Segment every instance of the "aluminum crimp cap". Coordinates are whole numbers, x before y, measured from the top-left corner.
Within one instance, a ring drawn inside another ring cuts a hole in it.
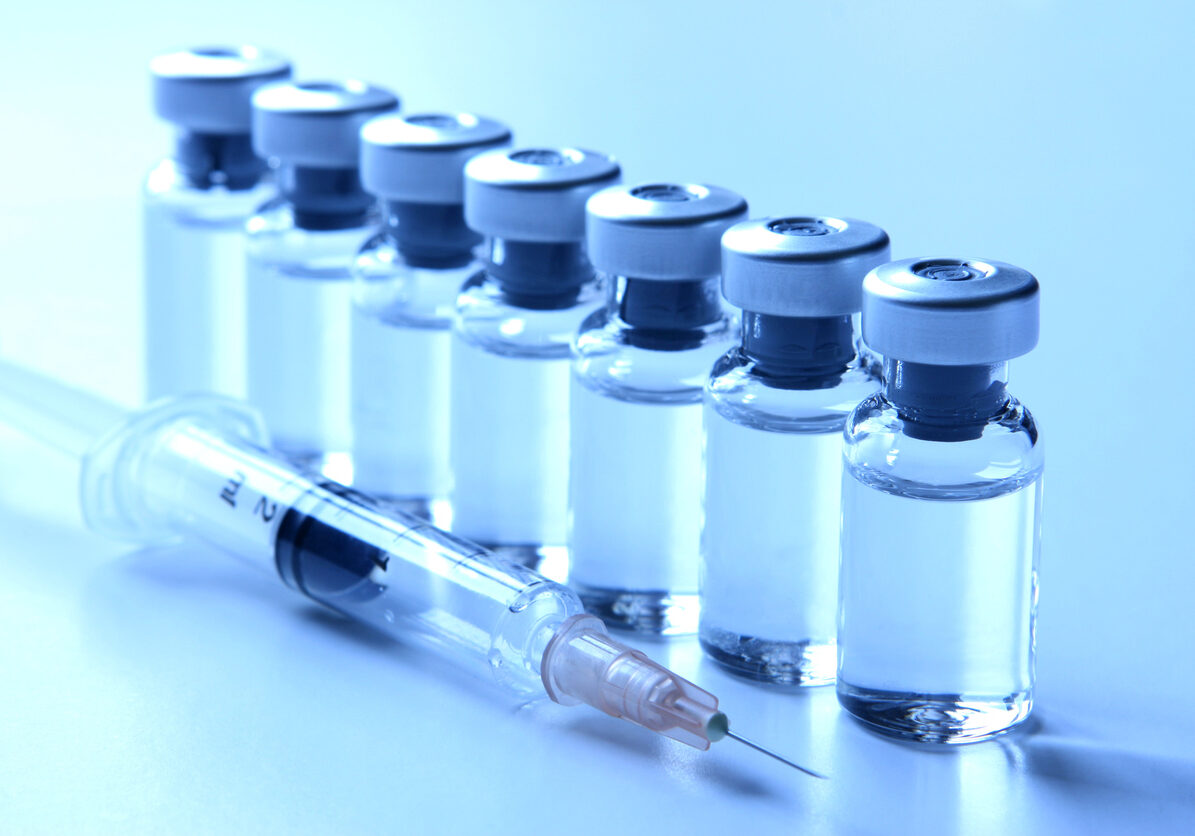
[[[975,365],[999,363],[1027,353],[1037,344],[1039,329],[1039,285],[1033,274],[1012,265],[991,260],[950,258],[916,258],[896,261],[877,267],[868,274],[864,282],[862,329],[865,341],[878,352],[893,359],[937,365]]]
[[[150,61],[153,105],[156,114],[167,121],[196,132],[225,135],[250,133],[252,123],[250,100],[255,90],[262,85],[289,79],[292,67],[288,59],[277,53],[251,46],[200,47],[158,55]]]
[[[722,293],[732,305],[753,313],[800,317],[843,316],[859,312],[862,304],[862,281],[868,271],[890,259],[888,235],[882,228],[860,220],[819,216],[788,216],[751,220],[732,226],[722,237]]]
[[[611,275],[644,279],[669,280],[715,277],[721,272],[720,240],[727,228],[746,217],[747,203],[743,197],[727,189],[709,185],[653,183],[635,186],[615,186],[601,190],[588,199],[586,210],[586,242],[590,260],[598,270]]]
[[[469,227],[484,235],[520,241],[554,243],[583,241],[585,237],[585,202],[595,191],[619,182],[621,173],[618,163],[605,154],[573,148],[496,150],[473,157],[465,167],[465,219]]]
[[[316,168],[356,168],[359,164],[359,134],[362,125],[372,117],[399,108],[399,99],[389,90],[356,80],[274,84],[258,90],[253,96],[253,145],[259,156],[278,158],[287,164]]]
[[[512,135],[509,127],[497,121],[468,113],[387,115],[373,118],[361,128],[361,178],[366,190],[386,200],[435,204],[462,204],[464,200],[464,166],[470,158],[484,151],[510,145]]]

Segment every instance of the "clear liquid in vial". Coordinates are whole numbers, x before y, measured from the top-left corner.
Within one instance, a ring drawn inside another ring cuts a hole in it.
[[[352,337],[354,487],[375,496],[413,503],[403,509],[427,517],[431,512],[431,507],[413,507],[447,495],[449,484],[449,388],[451,331],[446,328],[418,327],[393,324],[373,314],[354,309]]]
[[[493,353],[459,339],[451,351],[452,410],[450,450],[453,485],[451,496],[453,532],[476,542],[505,549],[515,559],[524,553],[529,563],[546,547],[563,551],[566,531],[569,454],[569,359],[565,356],[550,358],[517,357]]]
[[[144,208],[145,264],[146,389],[147,401],[182,393],[213,392],[240,398],[244,394],[245,264],[243,217],[216,220],[189,218],[154,203]]]
[[[706,461],[708,481],[703,534],[701,644],[711,658],[738,675],[763,682],[787,685],[824,685],[834,681],[842,448],[841,417],[805,433],[773,432],[731,421],[706,405]],[[759,603],[764,590],[771,605],[762,608]]]
[[[248,340],[248,399],[261,411],[272,434],[274,447],[300,464],[346,484],[352,483],[350,404],[350,368],[352,285],[348,269],[310,271],[252,260],[249,271],[247,304]]]
[[[570,579],[589,609],[612,624],[661,635],[695,633],[698,615],[698,569],[704,480],[700,392],[690,402],[631,401],[598,393],[574,378],[572,385],[572,422],[577,441],[573,448],[571,490]]]
[[[1011,727],[1028,716],[1032,703],[1034,630],[1037,594],[1038,515],[1042,481],[1010,483],[1010,490],[1000,494],[987,485],[973,498],[933,499],[917,495],[914,487],[900,492],[865,484],[848,471],[843,478],[844,529],[842,539],[838,687],[840,702],[856,717],[889,735],[922,742],[959,743],[980,740]]]

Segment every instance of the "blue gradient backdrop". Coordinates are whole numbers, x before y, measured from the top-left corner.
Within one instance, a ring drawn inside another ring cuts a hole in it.
[[[1011,365],[1011,387],[1040,419],[1047,447],[1047,490],[1039,648],[1040,705],[1045,718],[1074,718],[1103,742],[1179,759],[1187,776],[1161,795],[1167,805],[1192,797],[1192,719],[1195,556],[1190,530],[1195,441],[1186,437],[1195,402],[1185,360],[1195,302],[1195,231],[1192,96],[1195,5],[1174,2],[885,2],[479,2],[216,2],[188,4],[21,3],[0,12],[0,354],[132,403],[140,392],[139,187],[146,169],[168,149],[170,131],[151,116],[146,61],[156,50],[191,43],[253,41],[290,53],[302,78],[354,75],[394,87],[408,110],[471,109],[509,121],[520,143],[581,145],[615,153],[631,180],[683,178],[722,184],[748,196],[754,213],[836,212],[874,221],[891,232],[894,256],[965,254],[1001,259],[1031,269],[1043,285],[1043,336],[1037,352]],[[36,828],[64,753],[44,755],[41,769],[18,778],[36,736],[11,724],[28,703],[0,682],[0,817]],[[33,613],[29,584],[52,596],[54,577],[28,563],[0,579],[8,634],[0,643],[15,678],[36,680],[63,650],[20,632]],[[95,543],[72,529],[29,527],[9,510],[1,537],[72,573],[63,549]],[[81,778],[83,794],[47,820],[65,826],[107,806],[96,786]],[[803,802],[789,810],[790,821],[836,829],[853,805],[822,809]],[[343,818],[287,818],[295,827],[386,821],[360,810]],[[33,727],[49,728],[68,708],[48,698]],[[18,506],[38,491],[8,483],[0,491]],[[884,830],[884,819],[859,812],[849,828]],[[80,721],[53,734],[86,735],[96,726]],[[168,816],[171,798],[141,812]],[[502,792],[531,793],[514,780]],[[1041,821],[1030,804],[1022,823]],[[1109,811],[1089,823],[1121,821]]]

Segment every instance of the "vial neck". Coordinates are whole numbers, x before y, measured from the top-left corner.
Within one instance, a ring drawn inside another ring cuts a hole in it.
[[[777,388],[796,389],[824,389],[837,385],[855,357],[857,338],[853,316],[800,317],[744,312],[742,348],[744,353],[755,365],[755,372]]]
[[[964,441],[979,438],[985,425],[1002,412],[1008,402],[1007,384],[1007,363],[958,366],[930,365],[886,358],[884,362],[884,395],[897,409],[901,417],[906,423],[905,432],[913,438],[934,441]]]
[[[219,187],[237,191],[250,189],[257,185],[268,170],[268,165],[253,152],[250,134],[217,134],[180,130],[176,135],[173,159],[192,188],[203,190]]]
[[[370,210],[374,204],[374,198],[362,189],[358,168],[316,168],[287,165],[281,169],[280,183],[283,196],[292,205],[296,226],[302,229],[320,231],[354,228],[365,224]]]
[[[531,309],[564,309],[575,303],[583,287],[594,279],[594,271],[580,242],[551,243],[515,241],[501,238],[490,238],[487,259],[487,272],[498,284],[510,305]]]
[[[703,328],[719,321],[724,317],[718,278],[678,280],[652,280],[617,276],[609,287],[609,307],[628,327],[624,336],[630,345],[653,350],[685,350],[701,344],[705,336]]]
[[[384,228],[407,263],[414,267],[429,269],[456,269],[467,265],[474,259],[474,248],[482,241],[481,237],[467,227],[464,220],[463,204],[436,204],[390,201],[384,207]]]

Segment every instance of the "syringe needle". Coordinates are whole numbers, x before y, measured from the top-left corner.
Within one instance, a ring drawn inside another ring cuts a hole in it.
[[[826,779],[827,776],[797,764],[768,749],[761,746],[733,732],[728,730],[725,735],[739,742],[780,762],[811,776],[821,779]]]

